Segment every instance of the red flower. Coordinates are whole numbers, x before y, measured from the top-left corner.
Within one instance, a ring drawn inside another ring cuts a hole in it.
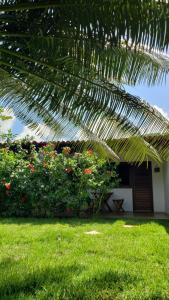
[[[91,149],[87,150],[87,154],[90,156],[91,155],[93,155],[93,151],[94,150]]]
[[[84,169],[84,174],[92,174],[92,170],[90,169]]]
[[[28,166],[28,167],[31,171],[32,172],[36,171],[35,170],[34,165],[30,163]]]
[[[11,188],[11,183],[5,183],[6,190],[10,190]]]
[[[71,167],[67,168],[65,168],[65,172],[68,174],[72,172],[73,171]]]

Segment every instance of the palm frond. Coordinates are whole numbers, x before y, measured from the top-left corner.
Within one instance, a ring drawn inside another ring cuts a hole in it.
[[[79,64],[87,74],[92,76],[96,74],[101,79],[105,79],[109,81],[116,81],[116,82],[134,85],[139,84],[146,84],[151,85],[160,84],[165,81],[166,76],[169,72],[169,56],[158,53],[154,51],[149,52],[141,49],[136,50],[126,48],[123,43],[117,47],[109,45],[103,48],[98,46],[97,42],[91,42],[88,40],[64,38],[48,37],[38,37],[29,39],[29,53],[31,50],[31,58],[40,63],[44,63],[41,52],[45,53],[45,63],[57,67],[59,59],[63,67],[64,58],[68,58],[74,67]],[[7,54],[12,55],[12,50]],[[14,49],[13,54],[17,52]],[[4,51],[8,51],[5,48]]]
[[[169,124],[161,114],[154,110],[147,104],[128,94],[121,90],[113,85],[113,89],[111,91],[111,85],[103,83],[101,84],[97,82],[95,86],[92,82],[86,84],[72,81],[67,83],[71,88],[70,92],[67,86],[54,81],[54,74],[50,75],[45,68],[45,76],[39,73],[33,73],[25,69],[27,65],[16,67],[16,62],[14,69],[11,65],[6,63],[5,66],[8,67],[13,68],[15,72],[15,80],[19,80],[23,82],[24,86],[32,87],[24,92],[24,89],[18,89],[21,96],[19,103],[21,103],[21,98],[24,104],[28,105],[27,110],[30,110],[30,106],[34,108],[34,103],[38,103],[41,110],[45,104],[45,109],[50,111],[54,114],[60,114],[61,118],[56,121],[63,125],[62,117],[66,118],[78,127],[87,129],[88,137],[92,138],[94,142],[100,141],[103,145],[103,140],[117,137],[121,138],[125,136],[129,137],[132,135],[140,135],[140,130],[147,132],[151,127],[154,131],[159,130],[166,132],[168,129]],[[4,83],[7,103],[12,102],[12,98],[9,98],[8,89],[13,92],[10,85],[9,87]],[[135,155],[135,160],[138,160],[138,150],[133,152],[133,157]],[[17,98],[16,84],[14,84],[14,90],[16,90],[15,98]],[[72,87],[74,82],[74,88],[75,88],[72,95]],[[140,142],[144,144],[144,140],[140,138]],[[148,156],[141,155],[144,159]],[[78,96],[82,98],[80,103]],[[142,147],[138,149],[142,152]],[[83,90],[79,90],[81,86]],[[104,144],[104,148],[108,147]],[[25,72],[27,76],[25,78]],[[3,100],[5,97],[4,93]]]
[[[3,0],[0,6],[0,19],[2,23],[0,35],[1,39],[0,48],[0,76],[1,80],[0,93],[1,103],[14,108],[17,115],[27,124],[39,130],[38,123],[42,122],[49,126],[55,134],[62,134],[65,129],[71,138],[77,136],[84,138],[102,151],[117,159],[141,161],[151,158],[158,161],[165,156],[163,151],[157,147],[157,143],[152,140],[148,141],[143,137],[150,133],[156,133],[169,134],[169,122],[155,109],[138,97],[131,95],[123,89],[122,84],[126,83],[134,85],[138,83],[145,83],[149,85],[163,82],[169,70],[169,59],[163,52],[167,50],[169,42],[169,5],[160,1],[151,0],[143,1],[116,0],[96,1],[79,0],[71,1],[39,1]]]
[[[131,42],[135,45],[149,45],[150,49],[157,48],[163,50],[167,47],[169,36],[168,30],[169,22],[168,18],[169,4],[159,0],[140,0],[123,0],[119,1],[115,0],[96,0],[74,0],[73,2],[69,0],[61,1],[62,0],[45,1],[37,0],[35,3],[33,0],[24,2],[20,0],[6,0],[1,2],[0,10],[9,20],[9,16],[16,14],[18,20],[19,16],[22,23],[22,29],[28,24],[23,24],[22,19],[26,16],[29,23],[29,30],[40,33],[55,34],[57,32],[62,30],[67,35],[72,35],[77,36],[81,35],[100,41],[100,44],[110,41],[112,43],[118,44],[122,39]],[[20,28],[20,23],[18,23],[15,29]],[[39,21],[43,22],[39,28]]]

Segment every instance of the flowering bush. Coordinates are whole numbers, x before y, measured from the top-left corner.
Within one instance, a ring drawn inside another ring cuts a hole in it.
[[[102,195],[109,189],[118,185],[118,177],[116,173],[116,168],[115,164],[110,168],[105,160],[98,158],[96,154],[91,150],[86,151],[82,153],[77,153],[71,154],[71,149],[68,147],[63,148],[63,152],[58,155],[51,144],[43,146],[37,153],[33,145],[30,153],[22,149],[17,153],[4,149],[0,149],[0,214],[4,216],[54,216],[59,215],[71,210],[78,213],[79,211],[84,210],[91,206],[92,201],[89,191],[96,190]],[[98,209],[99,201],[97,200],[94,206],[94,210]]]

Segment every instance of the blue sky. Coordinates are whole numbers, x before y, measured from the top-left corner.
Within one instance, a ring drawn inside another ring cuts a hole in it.
[[[169,115],[169,73],[166,79],[166,82],[164,83],[160,86],[158,85],[149,87],[141,85],[134,87],[127,87],[127,91],[138,96],[139,96],[144,99],[152,105],[158,106],[160,108],[166,113]]]
[[[165,113],[168,118],[169,116],[169,73],[167,77],[165,84],[164,82],[161,86],[158,85],[149,87],[147,86],[140,85],[133,87],[129,86],[125,87],[128,92],[141,97],[142,98],[148,101],[151,105],[156,106],[164,115]],[[4,128],[6,129],[11,128],[13,133],[19,135],[19,139],[27,135],[35,136],[36,140],[40,140],[41,138],[36,136],[36,134],[31,132],[28,128],[24,126],[24,125],[21,121],[14,117],[13,120],[8,122],[8,124],[5,124]]]

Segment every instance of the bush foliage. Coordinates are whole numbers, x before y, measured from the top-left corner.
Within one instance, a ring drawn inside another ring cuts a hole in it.
[[[60,215],[71,212],[77,213],[88,210],[95,212],[99,210],[106,191],[118,185],[119,180],[116,171],[116,164],[110,165],[103,159],[99,158],[92,150],[88,150],[82,153],[76,153],[72,154],[70,147],[64,147],[61,153],[56,152],[52,144],[48,144],[36,151],[33,144],[30,152],[20,147],[19,151],[14,152],[6,148],[0,150],[0,215],[5,216],[28,216],[51,217]],[[100,196],[94,199],[91,198],[92,191],[98,191]]]

